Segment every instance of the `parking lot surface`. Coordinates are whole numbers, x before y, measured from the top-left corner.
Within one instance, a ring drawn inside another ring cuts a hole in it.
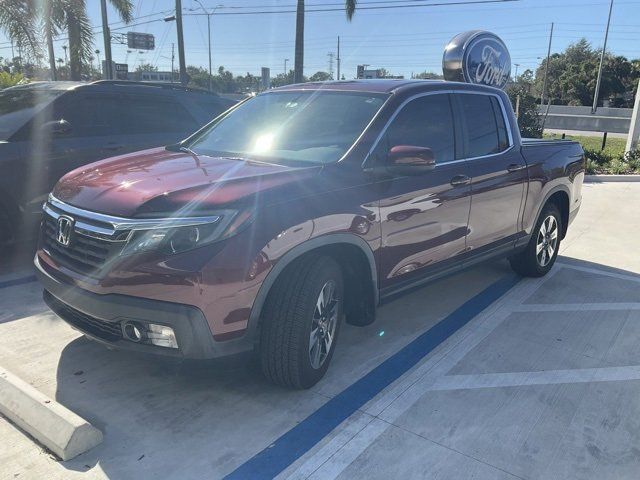
[[[324,380],[308,391],[289,391],[267,384],[251,361],[200,364],[182,363],[110,350],[79,335],[47,309],[41,299],[41,287],[29,278],[29,268],[6,266],[0,282],[0,364],[103,430],[105,443],[68,462],[57,461],[7,421],[0,418],[0,478],[224,478],[269,478],[274,471],[281,478],[586,478],[636,478],[640,468],[640,266],[636,237],[640,227],[640,183],[585,184],[583,207],[562,245],[558,264],[546,278],[516,280],[506,261],[484,265],[429,285],[380,308],[375,324],[362,328],[345,325],[330,369]],[[354,411],[326,436],[313,430],[323,418],[334,419],[333,407],[343,412]],[[310,444],[296,455],[292,438]],[[397,367],[396,376],[380,365]],[[379,380],[384,373],[391,384]]]

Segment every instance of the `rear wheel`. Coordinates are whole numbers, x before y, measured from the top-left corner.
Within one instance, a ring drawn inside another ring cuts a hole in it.
[[[553,266],[556,260],[558,254],[562,229],[561,216],[559,209],[555,204],[549,203],[543,209],[531,237],[530,241],[525,250],[510,258],[510,262],[514,271],[524,276],[535,277],[544,276]]]
[[[326,373],[334,351],[343,315],[343,280],[340,267],[331,257],[311,255],[297,261],[285,270],[274,286],[268,297],[263,313],[260,352],[262,370],[267,378],[279,385],[296,388],[309,388],[317,383]]]

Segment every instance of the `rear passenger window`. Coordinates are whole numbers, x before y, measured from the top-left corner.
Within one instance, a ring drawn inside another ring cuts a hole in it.
[[[418,98],[405,105],[393,121],[387,130],[387,147],[391,148],[395,146],[402,145],[425,147],[432,149],[436,162],[445,162],[454,160],[455,156],[454,152],[455,148],[453,118],[448,94],[435,94]]]
[[[501,107],[500,103],[496,97],[491,96],[491,101],[494,111],[497,126],[499,147],[499,151],[506,150],[509,146],[508,134],[503,111]]]
[[[196,130],[199,126],[198,122],[192,117],[182,105],[172,99],[158,96],[128,95],[124,97],[126,104],[123,108],[123,121],[126,125],[126,131],[131,134],[176,133],[190,133]]]
[[[457,94],[465,127],[464,136],[464,149],[466,158],[473,158],[498,153],[508,148],[508,142],[505,121],[496,98],[489,95]]]

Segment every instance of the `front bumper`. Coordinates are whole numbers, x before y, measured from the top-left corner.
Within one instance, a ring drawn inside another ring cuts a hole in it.
[[[253,345],[244,339],[239,339],[222,342],[215,341],[205,317],[201,310],[192,306],[118,294],[96,294],[62,282],[45,271],[36,255],[34,262],[37,275],[44,288],[43,297],[48,306],[59,316],[73,327],[96,341],[115,348],[174,357],[193,359],[208,359],[228,356],[244,352],[251,349]],[[174,329],[178,345],[178,349],[157,346],[132,342],[119,335],[120,323],[127,320],[165,325]]]

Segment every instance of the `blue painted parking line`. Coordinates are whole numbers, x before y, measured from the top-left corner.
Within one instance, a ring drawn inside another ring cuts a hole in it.
[[[275,477],[312,448],[341,423],[393,382],[409,370],[445,340],[516,285],[520,277],[513,275],[509,275],[499,280],[466,302],[437,324],[414,340],[353,384],[328,401],[320,408],[228,475],[226,479],[269,479]]]
[[[37,281],[37,279],[35,275],[30,275],[30,276],[18,278],[6,281],[0,282],[0,289],[33,282]]]

